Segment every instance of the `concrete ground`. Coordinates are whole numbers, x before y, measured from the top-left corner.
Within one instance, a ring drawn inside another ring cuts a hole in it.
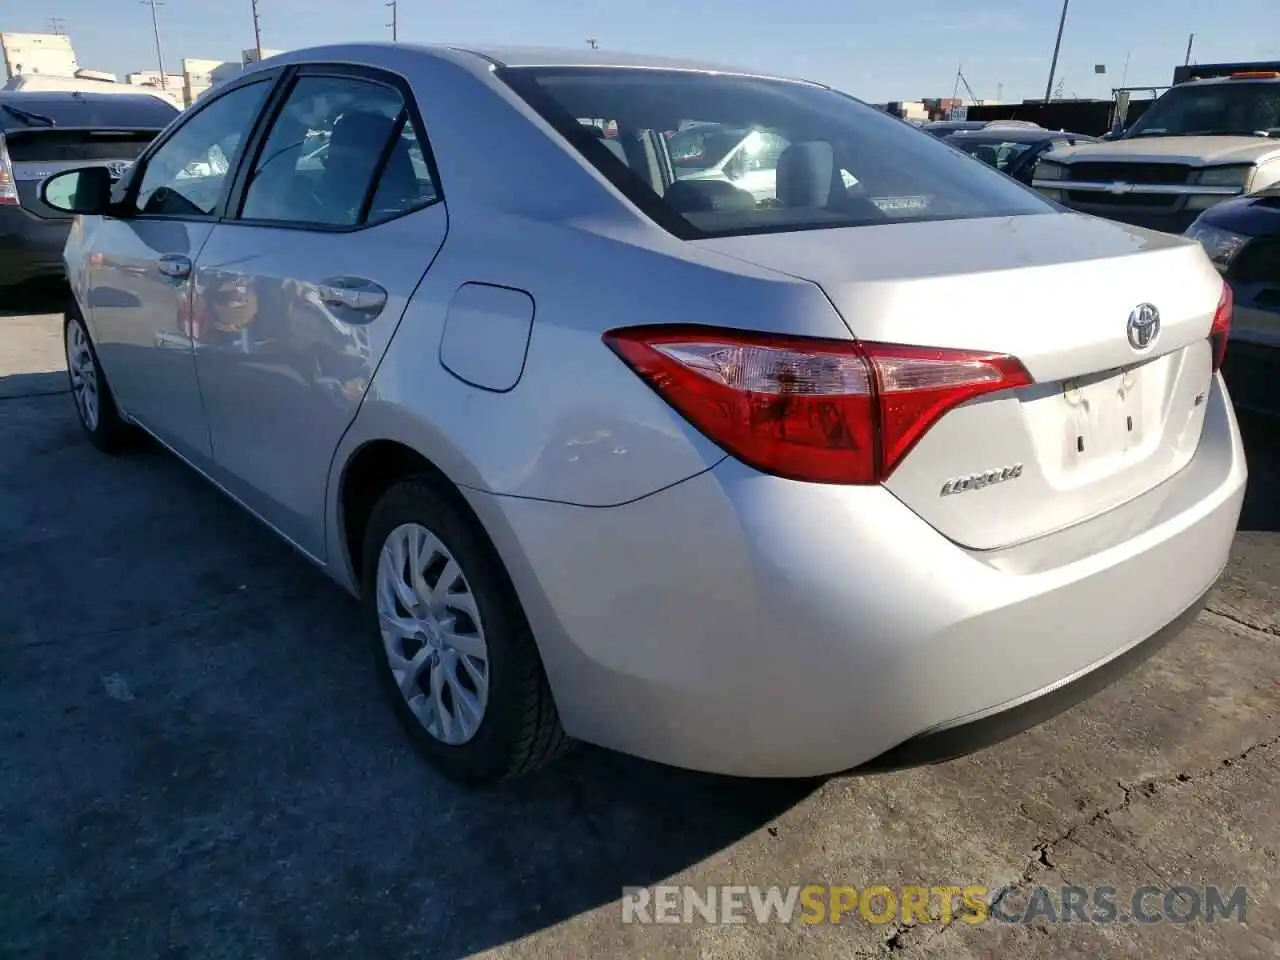
[[[22,958],[460,957],[490,950],[497,957],[877,957],[1275,957],[1280,954],[1280,579],[1280,439],[1274,422],[1246,421],[1252,474],[1249,498],[1229,571],[1193,629],[1125,680],[1050,723],[971,758],[913,772],[815,783],[751,783],[685,773],[591,749],[503,792],[470,794],[437,778],[412,751],[379,693],[353,602],[174,459],[157,451],[111,460],[82,440],[65,387],[57,317],[17,315],[0,321],[0,956]],[[619,898],[624,885],[706,884],[1015,885],[1005,904],[1025,902],[1034,886],[1110,885],[1124,892],[1143,885],[1248,887],[1246,922],[1142,925],[871,924],[855,918],[836,925],[623,925]]]

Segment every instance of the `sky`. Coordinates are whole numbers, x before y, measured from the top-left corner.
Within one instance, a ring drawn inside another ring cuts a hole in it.
[[[1060,0],[918,0],[908,3],[835,0],[399,0],[398,33],[400,41],[581,47],[594,37],[603,49],[693,58],[818,80],[872,102],[953,95],[959,66],[978,98],[1013,100],[1043,95],[1061,8]],[[1108,97],[1113,86],[1170,83],[1174,66],[1183,63],[1189,33],[1195,33],[1193,61],[1280,60],[1280,28],[1274,0],[1071,0],[1058,68],[1065,96]],[[124,73],[158,67],[147,0],[47,0],[22,5],[7,0],[0,8],[0,30],[46,33],[49,17],[58,17],[73,41],[81,67]],[[390,40],[390,11],[382,0],[258,0],[263,48],[289,49],[348,40]],[[221,5],[208,0],[165,0],[158,13],[165,69],[177,73],[182,57],[238,59],[240,50],[254,46],[250,0]],[[1106,75],[1096,75],[1095,64],[1105,64]]]

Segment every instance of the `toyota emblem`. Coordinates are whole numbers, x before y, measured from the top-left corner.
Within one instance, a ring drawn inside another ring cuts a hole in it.
[[[1149,349],[1154,343],[1159,335],[1161,322],[1158,309],[1150,303],[1143,303],[1134,308],[1129,316],[1127,326],[1127,337],[1132,348],[1136,351],[1143,351]]]

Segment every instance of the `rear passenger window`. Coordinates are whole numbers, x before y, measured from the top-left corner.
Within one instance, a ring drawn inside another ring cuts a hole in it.
[[[438,196],[422,146],[418,141],[411,119],[407,115],[402,117],[397,137],[387,156],[386,164],[379,173],[378,180],[366,219],[369,223],[387,219],[434,202]]]
[[[242,219],[304,225],[351,227],[403,213],[436,200],[436,192],[422,148],[418,143],[401,94],[392,87],[356,78],[304,77],[298,80],[273,124],[255,162],[240,213]]]

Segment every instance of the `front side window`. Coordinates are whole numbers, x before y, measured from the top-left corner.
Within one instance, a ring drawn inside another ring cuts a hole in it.
[[[1253,136],[1258,135],[1280,135],[1280,82],[1227,81],[1219,83],[1176,87],[1167,92],[1148,108],[1126,133],[1125,138],[1156,136],[1223,135]]]
[[[249,220],[347,228],[361,224],[368,201],[368,220],[382,219],[426,204],[435,199],[435,188],[400,92],[389,86],[356,78],[314,76],[299,79],[273,123],[248,182],[240,217]]]
[[[1056,209],[1032,192],[971,162],[935,139],[843,94],[813,84],[695,72],[614,68],[517,68],[500,71],[501,77],[591,162],[667,228],[685,238],[850,226],[895,221],[953,219],[1053,213]],[[600,138],[588,136],[577,118],[602,116],[615,119],[622,139],[651,135],[666,146],[675,180],[665,184],[611,162]]]
[[[166,140],[148,160],[134,202],[138,214],[186,217],[210,216],[215,209],[239,146],[247,135],[271,87],[270,82],[262,81],[243,86],[220,97],[198,111]]]

